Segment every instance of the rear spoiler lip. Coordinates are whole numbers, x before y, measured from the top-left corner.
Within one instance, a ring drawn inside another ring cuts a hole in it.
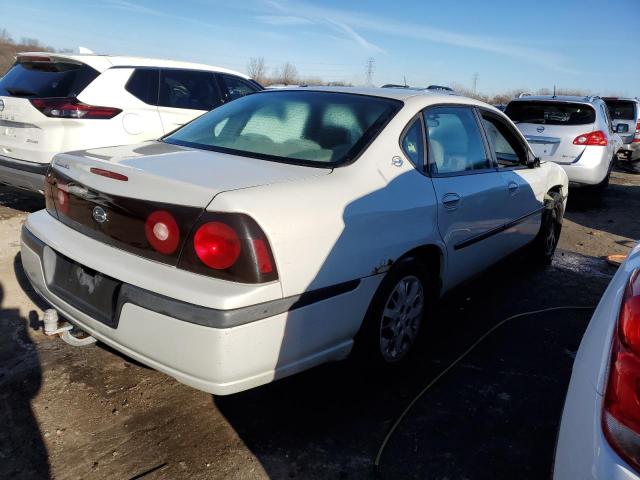
[[[15,61],[19,63],[23,57],[48,57],[50,61],[56,61],[81,65],[87,65],[100,73],[105,71],[113,66],[113,64],[106,55],[88,54],[63,54],[54,52],[38,51],[34,51],[32,52],[20,52],[15,55]]]

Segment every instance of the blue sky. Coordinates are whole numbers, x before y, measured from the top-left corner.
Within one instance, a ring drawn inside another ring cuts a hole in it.
[[[531,89],[559,87],[588,89],[594,93],[640,96],[640,61],[637,57],[640,10],[640,0],[545,0],[522,2],[515,0],[399,0],[341,1],[243,0],[234,2],[210,0],[149,1],[145,0],[4,0],[0,28],[6,28],[14,38],[32,37],[57,48],[87,47],[96,52],[170,58],[214,64],[244,71],[250,57],[264,57],[268,67],[275,67],[286,61],[293,62],[302,76],[364,83],[366,58],[375,58],[374,84],[402,82],[405,76],[410,85],[447,84],[455,83],[471,88],[474,73],[478,73],[477,91],[492,94],[508,89]]]

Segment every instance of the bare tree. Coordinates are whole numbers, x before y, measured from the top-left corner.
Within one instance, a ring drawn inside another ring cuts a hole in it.
[[[298,76],[297,69],[294,64],[289,62],[285,62],[276,73],[275,77],[277,78],[278,82],[285,85],[296,84],[298,81]]]
[[[248,74],[249,76],[260,83],[264,83],[266,79],[266,70],[265,61],[263,57],[252,57],[249,61],[247,68]]]

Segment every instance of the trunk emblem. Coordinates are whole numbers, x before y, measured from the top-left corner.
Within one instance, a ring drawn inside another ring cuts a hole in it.
[[[98,206],[96,206],[93,210],[92,215],[93,219],[98,223],[100,224],[104,223],[107,219],[108,218],[107,213],[102,207]]]
[[[3,100],[1,98],[0,100],[0,112],[4,110],[5,105]]]
[[[545,129],[545,127],[543,126],[538,126],[540,127],[536,127],[538,128],[536,129],[538,133],[542,133]]]

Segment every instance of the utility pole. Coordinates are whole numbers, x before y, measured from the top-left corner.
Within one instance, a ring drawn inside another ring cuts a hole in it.
[[[365,67],[365,75],[366,83],[368,86],[372,85],[372,82],[375,69],[375,60],[373,57],[369,57],[366,62]]]
[[[474,73],[472,82],[473,86],[473,94],[476,95],[477,93],[477,83],[479,75],[477,71],[476,73]]]

